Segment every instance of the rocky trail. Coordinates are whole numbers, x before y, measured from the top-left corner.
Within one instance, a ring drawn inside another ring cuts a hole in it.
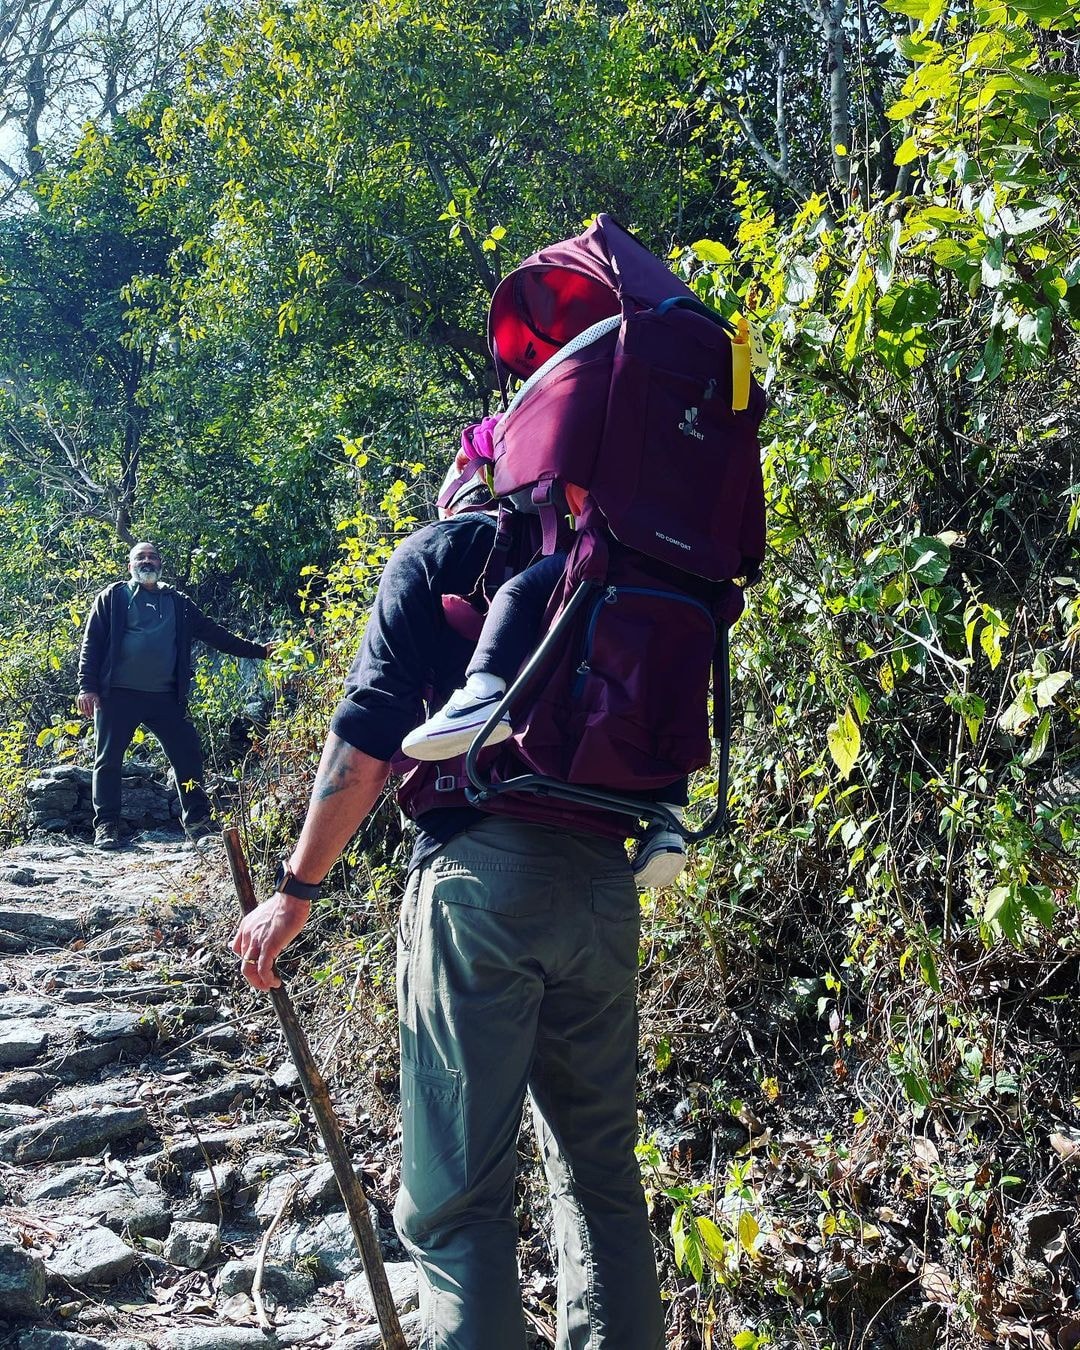
[[[332,1346],[342,1350],[381,1345],[366,1284],[335,1183],[268,1004],[243,991],[217,931],[211,939],[206,915],[235,913],[221,843],[207,840],[200,852],[167,828],[145,833],[123,852],[102,853],[76,841],[30,843],[0,854],[0,1350],[245,1350],[249,1347]],[[357,1157],[407,1337],[415,1339],[416,1280],[390,1224],[385,1161]]]

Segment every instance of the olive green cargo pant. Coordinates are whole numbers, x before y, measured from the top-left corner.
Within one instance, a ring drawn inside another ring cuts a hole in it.
[[[514,1210],[516,1145],[526,1091],[531,1097],[537,1134],[552,1194],[558,1250],[558,1350],[662,1350],[665,1335],[650,1232],[636,1158],[636,982],[640,903],[621,844],[506,819],[491,818],[459,835],[412,874],[403,904],[397,953],[403,1135],[402,1180],[395,1215],[399,1234],[419,1268],[423,1332],[419,1350],[523,1350],[525,1343]]]

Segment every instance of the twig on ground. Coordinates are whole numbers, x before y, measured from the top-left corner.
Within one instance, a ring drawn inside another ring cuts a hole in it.
[[[224,1207],[214,1168],[208,1152],[194,1123],[186,1107],[181,1106],[181,1110],[194,1136],[207,1167],[214,1191],[218,1212],[218,1225],[220,1230],[224,1220]]]
[[[294,1180],[288,1189],[282,1201],[274,1215],[262,1239],[256,1261],[256,1266],[252,1282],[251,1297],[255,1307],[258,1324],[264,1329],[269,1329],[271,1325],[262,1298],[262,1282],[265,1264],[271,1238],[292,1201],[299,1187],[299,1180]]]
[[[551,1346],[555,1346],[555,1332],[550,1323],[543,1320],[525,1306],[524,1313],[526,1318],[534,1328]]]
[[[162,1058],[168,1058],[219,1031],[231,1027],[237,1027],[241,1025],[241,1018],[234,1018],[227,1021],[215,1023],[188,1040],[164,1052]]]

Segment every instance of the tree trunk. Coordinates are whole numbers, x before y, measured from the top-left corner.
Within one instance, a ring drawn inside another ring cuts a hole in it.
[[[843,27],[846,0],[819,0],[823,31],[826,47],[826,71],[829,83],[830,147],[835,181],[847,202],[851,173],[851,141],[850,96]]]

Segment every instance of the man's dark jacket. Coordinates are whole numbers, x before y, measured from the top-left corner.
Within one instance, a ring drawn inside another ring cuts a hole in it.
[[[131,597],[130,582],[121,581],[109,586],[97,596],[87,620],[79,661],[79,690],[106,697],[110,693],[112,671],[118,657],[125,629],[128,605]],[[198,639],[221,651],[234,656],[265,659],[265,646],[248,641],[229,632],[207,617],[189,597],[169,586],[160,586],[158,590],[173,597],[176,609],[176,644],[177,648],[176,687],[179,704],[186,706],[192,673],[191,647],[194,640]]]

